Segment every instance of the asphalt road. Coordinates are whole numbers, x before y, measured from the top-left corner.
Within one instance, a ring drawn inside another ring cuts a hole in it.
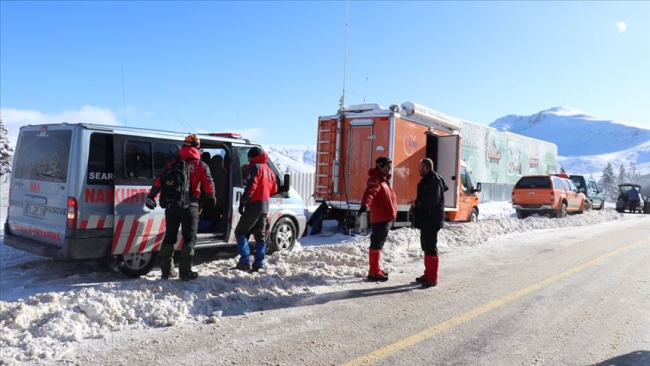
[[[650,215],[627,215],[624,219],[586,227],[511,235],[481,247],[442,253],[439,287],[423,290],[411,282],[423,267],[419,261],[400,269],[384,284],[371,284],[354,280],[329,292],[285,306],[270,301],[268,310],[223,318],[215,324],[190,324],[145,332],[121,332],[114,338],[87,341],[74,350],[75,357],[66,357],[69,364],[137,365],[142,364],[211,365],[354,365],[363,364],[388,365],[650,365]]]

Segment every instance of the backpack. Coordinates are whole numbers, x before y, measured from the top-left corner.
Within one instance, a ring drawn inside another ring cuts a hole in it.
[[[190,202],[190,191],[189,164],[185,161],[179,158],[168,167],[161,178],[161,185],[160,206],[163,208],[178,208],[188,206]]]

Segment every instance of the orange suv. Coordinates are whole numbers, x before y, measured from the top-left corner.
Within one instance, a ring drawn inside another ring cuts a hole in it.
[[[525,218],[535,213],[559,218],[564,217],[569,213],[582,213],[584,210],[586,198],[584,194],[578,191],[574,183],[569,179],[558,176],[544,175],[531,175],[520,178],[513,189],[511,196],[512,203],[519,219]]]

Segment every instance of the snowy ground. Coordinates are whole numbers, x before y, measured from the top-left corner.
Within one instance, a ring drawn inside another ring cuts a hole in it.
[[[237,261],[233,256],[198,255],[194,265],[200,276],[197,280],[189,282],[159,280],[161,271],[156,270],[139,279],[126,279],[112,272],[100,269],[94,262],[61,262],[21,252],[0,244],[0,364],[31,364],[57,359],[65,354],[70,343],[90,338],[114,337],[125,329],[147,329],[185,324],[216,323],[223,317],[236,317],[267,308],[269,304],[290,306],[297,298],[304,299],[357,283],[366,276],[369,238],[364,236],[350,237],[335,232],[335,224],[326,222],[323,231],[318,235],[301,238],[296,250],[270,256],[264,269],[259,273],[250,274],[231,270]],[[518,221],[509,203],[489,203],[481,205],[481,219],[478,223],[451,224],[439,234],[441,255],[450,252],[470,252],[478,246],[496,246],[504,235],[519,235],[523,237],[536,230],[556,230],[576,226],[593,225],[623,217],[613,210],[594,211],[561,219],[533,217]],[[382,257],[383,265],[390,272],[400,272],[406,265],[422,259],[418,230],[406,228],[390,232]]]

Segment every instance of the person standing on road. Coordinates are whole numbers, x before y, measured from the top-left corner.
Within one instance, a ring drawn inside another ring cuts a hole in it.
[[[268,155],[258,147],[253,147],[248,152],[248,163],[245,173],[245,189],[239,204],[239,212],[241,216],[235,230],[235,235],[240,256],[239,261],[235,269],[256,272],[263,267],[267,245],[265,241],[265,232],[267,227],[270,196],[277,193],[276,176],[268,165]],[[250,264],[250,250],[248,241],[251,231],[255,239],[256,245],[253,265]]]
[[[633,185],[630,190],[628,192],[628,198],[629,212],[632,212],[631,213],[635,212],[638,206],[639,206],[640,200],[639,193]]]
[[[390,173],[392,166],[392,161],[386,157],[380,157],[376,159],[376,167],[369,170],[366,188],[361,201],[361,205],[358,212],[359,216],[370,209],[370,216],[371,230],[369,254],[369,272],[366,280],[373,282],[384,282],[388,280],[388,274],[380,268],[380,262],[381,253],[388,234],[396,217],[397,211],[395,194],[389,182],[391,177]]]
[[[152,209],[156,207],[155,199],[162,188],[163,180],[168,177],[167,173],[181,160],[187,163],[188,182],[189,192],[181,192],[187,196],[187,201],[181,199],[182,204],[166,203],[161,202],[161,207],[165,208],[165,218],[166,222],[165,233],[160,250],[159,255],[161,265],[162,279],[168,279],[174,267],[173,254],[175,245],[177,241],[179,227],[181,227],[183,241],[179,266],[179,276],[182,281],[189,281],[197,278],[199,273],[192,271],[192,263],[199,219],[199,199],[203,190],[206,200],[205,205],[211,207],[216,204],[215,199],[214,187],[209,168],[200,158],[200,140],[196,135],[192,134],[186,137],[177,158],[169,162],[155,181],[149,193],[145,204],[147,208]],[[161,200],[163,199],[165,194],[161,194]]]
[[[417,194],[416,199],[411,209],[414,219],[414,227],[420,229],[420,239],[421,247],[425,254],[424,261],[425,268],[424,274],[415,280],[425,288],[437,286],[439,261],[437,250],[437,236],[439,231],[444,225],[444,193],[447,189],[444,179],[437,174],[433,169],[433,160],[426,158],[420,161],[418,168],[421,179],[417,186]]]

